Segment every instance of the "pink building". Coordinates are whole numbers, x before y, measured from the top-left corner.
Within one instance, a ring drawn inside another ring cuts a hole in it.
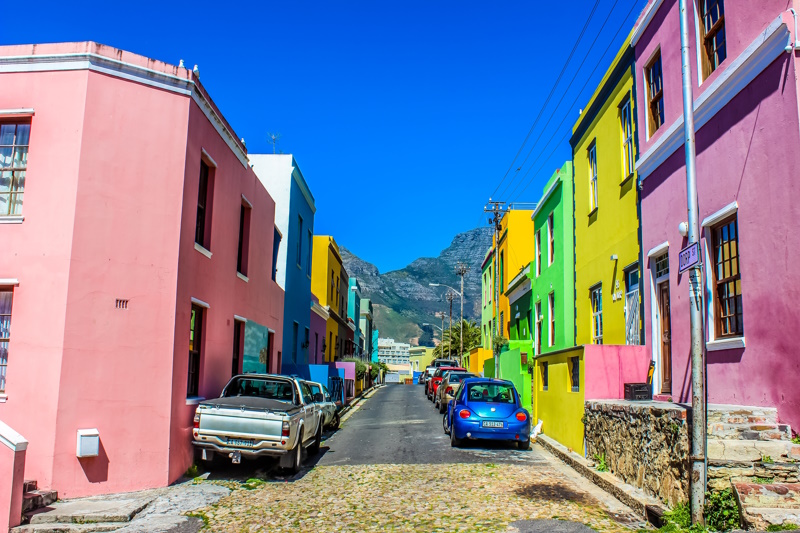
[[[800,236],[795,228],[799,216],[800,120],[798,109],[796,26],[786,0],[698,0],[690,3],[691,64],[696,130],[698,196],[702,234],[700,256],[703,264],[708,395],[711,403],[777,407],[781,421],[800,428],[800,390],[797,386],[800,364],[795,343],[800,324],[797,303],[800,299]],[[647,345],[656,363],[655,392],[678,401],[690,401],[689,320],[689,278],[678,273],[678,252],[688,244],[678,228],[687,218],[678,0],[651,0],[637,23],[632,38],[637,68],[639,159],[637,166],[641,184],[642,248],[646,258],[645,322]]]
[[[284,295],[274,280],[275,204],[248,165],[247,151],[192,71],[92,42],[0,47],[0,242],[0,420],[28,440],[23,474],[63,498],[164,486],[180,477],[192,463],[191,428],[195,406],[202,397],[216,397],[232,374],[241,369],[250,330],[263,332],[261,345],[254,348],[270,371],[278,371]],[[85,444],[99,447],[97,454],[78,458],[78,432],[86,433]]]

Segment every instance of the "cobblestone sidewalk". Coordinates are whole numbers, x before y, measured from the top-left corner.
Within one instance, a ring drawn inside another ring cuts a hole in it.
[[[609,514],[606,506],[580,487],[579,482],[550,467],[536,468],[520,464],[481,464],[322,466],[318,466],[298,480],[290,482],[270,482],[236,490],[218,502],[194,513],[207,521],[207,529],[216,532],[349,532],[376,531],[431,532],[505,532],[512,521],[532,519],[561,519],[582,523],[598,531],[632,531],[624,524],[633,524],[635,517]]]

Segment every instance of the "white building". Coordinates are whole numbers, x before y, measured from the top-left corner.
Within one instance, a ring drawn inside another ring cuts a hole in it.
[[[378,338],[378,357],[379,361],[388,365],[410,365],[410,344],[397,342],[393,339],[385,338]]]

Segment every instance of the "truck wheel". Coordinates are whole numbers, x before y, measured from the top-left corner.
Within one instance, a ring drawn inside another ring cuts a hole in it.
[[[298,441],[295,447],[290,453],[292,456],[292,462],[291,466],[287,469],[289,473],[294,474],[298,473],[300,470],[302,462],[302,448],[303,436],[301,433],[298,438]]]
[[[321,444],[322,438],[322,422],[320,422],[313,444],[308,449],[310,455],[317,455],[320,451]]]
[[[328,428],[333,431],[337,430],[339,426],[340,422],[340,417],[338,412],[336,412],[329,425]]]

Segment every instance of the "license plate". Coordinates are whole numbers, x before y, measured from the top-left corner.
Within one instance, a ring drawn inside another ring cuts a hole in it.
[[[501,421],[483,421],[482,423],[482,427],[493,428],[503,428],[505,424]]]
[[[227,443],[232,446],[245,447],[253,447],[253,440],[239,439],[228,438]]]

